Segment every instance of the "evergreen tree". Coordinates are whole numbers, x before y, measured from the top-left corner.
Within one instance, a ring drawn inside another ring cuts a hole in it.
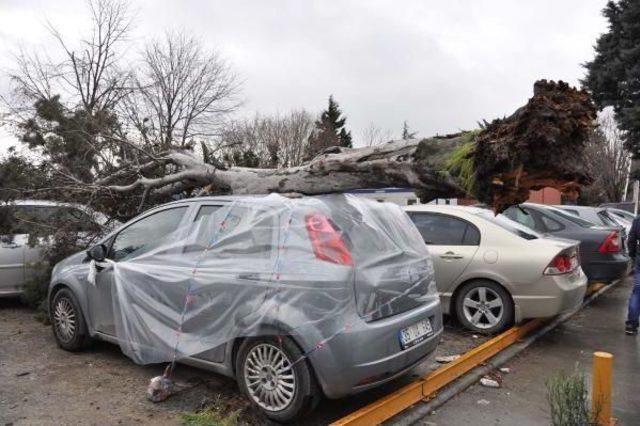
[[[336,146],[352,148],[352,141],[351,132],[345,129],[346,116],[344,118],[338,104],[331,95],[329,98],[329,102],[327,110],[323,111],[319,119],[315,123],[316,130],[314,135],[310,138],[307,157],[312,158],[327,148]]]
[[[598,39],[595,47],[596,53],[594,60],[586,64],[587,72],[586,77],[582,83],[590,92],[596,104],[601,108],[612,106],[614,110],[616,120],[622,130],[626,131],[625,138],[625,144],[635,158],[640,158],[640,0],[621,0],[617,2],[609,1],[602,13],[609,22],[608,32],[601,35]]]

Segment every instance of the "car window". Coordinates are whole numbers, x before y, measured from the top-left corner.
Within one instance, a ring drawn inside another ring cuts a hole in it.
[[[210,216],[214,211],[218,210],[221,206],[217,205],[207,205],[200,207],[194,221],[197,222],[202,219]]]
[[[520,207],[512,206],[502,213],[506,216],[506,217],[531,229],[536,229],[535,221],[532,214]]]
[[[541,216],[540,214],[540,219],[543,224],[548,232],[553,232],[562,230],[564,228],[561,223],[550,217],[546,215],[542,214]]]
[[[463,220],[446,215],[437,213],[413,212],[409,212],[410,217],[418,229],[426,244],[437,245],[479,245],[479,232],[474,226]],[[469,235],[466,239],[467,230],[470,226],[474,228],[469,232]]]
[[[598,216],[605,225],[612,226],[620,226],[620,224],[605,211],[600,211],[596,213]]]
[[[590,228],[596,225],[595,224],[572,214],[557,208],[551,207],[546,207],[544,208],[552,213],[559,216],[584,228]]]
[[[61,227],[77,232],[91,232],[99,230],[98,226],[88,214],[76,208],[68,206],[42,206],[17,205],[13,206],[5,206],[0,209],[0,223],[2,227],[0,234],[36,234],[45,235],[52,234]]]
[[[144,253],[162,243],[165,237],[175,231],[178,227],[188,207],[184,206],[161,211],[146,217],[132,224],[119,232],[113,241],[109,255],[110,258],[116,261],[126,260]]]
[[[222,206],[207,205],[200,207],[196,217],[196,221],[210,221],[201,223],[207,227],[199,232],[197,243],[188,248],[188,252],[198,251],[209,245],[213,239],[214,235],[218,243],[213,246],[211,252],[217,256],[230,258],[243,256],[255,258],[270,258],[274,247],[273,234],[275,227],[276,215],[252,211],[250,206],[232,204],[221,208]],[[216,227],[213,223],[222,223],[226,224],[222,228]]]
[[[488,210],[481,210],[475,213],[475,214],[484,218],[485,219],[490,221],[511,233],[528,240],[532,240],[540,237],[540,235],[530,228],[510,219],[509,217],[503,214],[496,215],[492,212]]]

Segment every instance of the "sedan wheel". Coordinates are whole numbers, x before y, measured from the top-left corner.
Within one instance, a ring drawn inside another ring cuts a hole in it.
[[[467,283],[459,290],[455,308],[457,316],[462,325],[471,330],[480,333],[491,334],[501,331],[512,323],[514,311],[513,303],[509,294],[505,289],[496,283],[490,281],[480,280]]]
[[[252,399],[261,407],[269,411],[279,411],[285,409],[294,399],[296,387],[296,376],[291,361],[284,352],[277,347],[270,344],[261,344],[253,347],[247,356],[244,366],[244,376],[247,389]]]
[[[463,301],[463,307],[465,318],[476,327],[483,329],[491,328],[498,324],[502,318],[504,311],[504,303],[498,294],[489,288],[485,287],[476,287],[467,294]]]

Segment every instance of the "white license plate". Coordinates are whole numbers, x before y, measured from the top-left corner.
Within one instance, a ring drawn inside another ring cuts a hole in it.
[[[406,328],[400,330],[399,335],[401,347],[403,349],[413,346],[423,341],[425,338],[433,333],[433,329],[429,320],[425,319]]]

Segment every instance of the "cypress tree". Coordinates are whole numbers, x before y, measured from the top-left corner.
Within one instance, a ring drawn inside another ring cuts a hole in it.
[[[587,74],[582,84],[589,91],[597,106],[601,109],[608,106],[613,106],[616,120],[620,128],[625,131],[625,145],[636,159],[640,157],[640,1],[634,0],[608,1],[603,13],[609,24],[608,31],[598,38],[595,48],[596,54],[593,60],[585,64]]]
[[[307,157],[312,158],[327,148],[333,146],[352,148],[352,141],[351,132],[346,130],[345,124],[347,118],[343,116],[338,104],[331,95],[329,98],[328,108],[322,112],[320,118],[315,123],[316,131],[309,141],[308,153]]]

